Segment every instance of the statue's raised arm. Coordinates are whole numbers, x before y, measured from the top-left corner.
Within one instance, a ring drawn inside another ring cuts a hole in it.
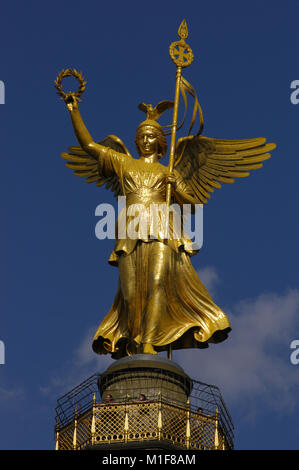
[[[82,149],[91,156],[97,159],[101,156],[102,148],[94,142],[91,136],[84,123],[79,110],[77,98],[74,94],[70,94],[65,101],[70,114],[75,134]]]
[[[87,183],[95,182],[97,186],[101,186],[106,183],[106,189],[111,188],[115,196],[122,195],[121,181],[119,177],[121,165],[128,157],[132,158],[128,150],[120,138],[114,135],[107,136],[103,141],[96,143],[93,139],[85,125],[81,116],[75,94],[68,94],[65,101],[70,114],[75,134],[79,142],[80,146],[73,146],[69,147],[69,153],[64,152],[60,155],[67,160],[66,166],[74,171],[75,176],[85,177]]]

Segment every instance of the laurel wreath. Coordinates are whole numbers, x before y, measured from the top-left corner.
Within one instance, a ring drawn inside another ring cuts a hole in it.
[[[57,93],[64,101],[66,101],[68,97],[72,96],[76,97],[78,101],[81,101],[80,97],[84,91],[86,87],[85,86],[87,82],[85,81],[83,76],[81,72],[79,72],[75,69],[71,69],[69,68],[65,70],[64,69],[59,73],[54,83],[55,88],[58,90]],[[79,83],[79,87],[77,91],[75,92],[69,92],[65,93],[62,88],[62,79],[69,76],[73,76],[77,79]]]

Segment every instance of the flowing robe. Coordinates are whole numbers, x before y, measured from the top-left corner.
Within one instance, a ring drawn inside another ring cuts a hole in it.
[[[228,319],[221,309],[216,305],[203,285],[191,263],[190,259],[198,250],[184,232],[179,234],[174,215],[170,219],[167,239],[165,235],[165,229],[168,218],[166,211],[158,211],[157,217],[153,217],[152,204],[164,204],[166,200],[166,185],[165,178],[169,170],[159,163],[146,163],[141,159],[137,160],[109,149],[104,149],[99,158],[99,172],[105,177],[117,175],[126,199],[126,211],[118,217],[116,233],[122,237],[117,236],[114,249],[109,259],[109,263],[118,267],[120,275],[117,292],[112,307],[96,331],[93,342],[93,350],[100,354],[112,353],[112,357],[117,358],[142,351],[142,344],[151,343],[157,351],[167,350],[170,343],[173,349],[192,348],[206,348],[210,342],[217,343],[226,339],[231,328]],[[148,222],[135,224],[132,237],[127,236],[132,222],[132,214],[136,214],[136,207],[141,204],[144,209],[142,221]],[[175,202],[181,205],[183,201],[181,195],[189,191],[183,182],[179,181],[179,190],[174,196]],[[135,209],[129,216],[131,208]]]

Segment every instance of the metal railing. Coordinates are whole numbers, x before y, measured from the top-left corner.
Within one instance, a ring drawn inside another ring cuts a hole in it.
[[[94,395],[92,407],[81,415],[75,412],[74,421],[62,428],[57,425],[56,432],[56,450],[81,450],[94,445],[100,446],[109,443],[126,443],[136,441],[161,441],[173,444],[177,448],[197,450],[231,449],[231,447],[224,430],[220,425],[218,412],[213,416],[191,411],[189,399],[184,408],[164,402],[161,398],[156,401],[148,401],[137,403],[123,403],[103,404],[96,403]]]
[[[167,395],[163,396],[163,390],[159,392],[158,396],[152,397],[148,393],[146,401],[139,402],[138,382],[135,391],[128,387],[130,393],[125,400],[109,403],[102,403],[98,388],[98,383],[101,374],[95,374],[89,378],[65,395],[58,399],[56,410],[56,448],[61,450],[80,449],[95,445],[116,442],[122,442],[160,440],[171,443],[178,447],[189,449],[233,449],[233,423],[218,388],[192,379],[192,391],[187,401],[183,402],[177,402],[169,401]]]

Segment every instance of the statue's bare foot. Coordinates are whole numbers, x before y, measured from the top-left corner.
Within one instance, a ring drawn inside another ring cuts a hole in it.
[[[148,343],[144,344],[143,345],[143,353],[148,354],[157,354],[157,353],[154,349],[152,345]]]

